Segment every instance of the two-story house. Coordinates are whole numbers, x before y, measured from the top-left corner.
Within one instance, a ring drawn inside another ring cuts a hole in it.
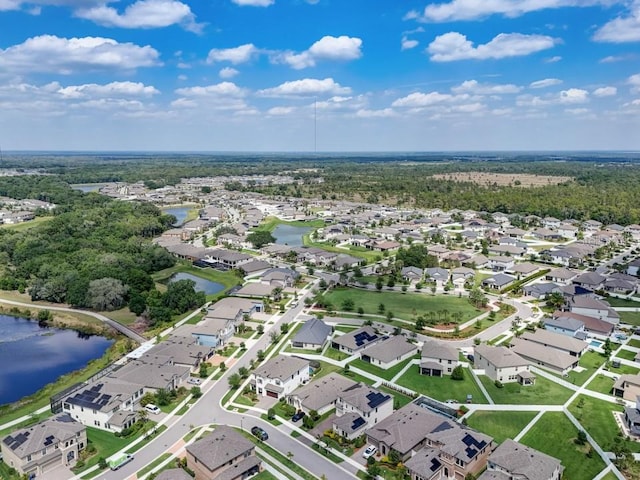
[[[252,385],[254,385],[258,395],[280,399],[288,396],[297,388],[308,381],[310,377],[309,370],[309,360],[296,357],[282,355],[278,355],[256,369],[252,375]]]
[[[493,380],[503,383],[508,383],[517,382],[523,385],[529,385],[535,383],[535,377],[530,371],[530,366],[531,362],[523,358],[506,347],[498,347],[480,344],[476,346],[474,350],[474,364],[475,368],[484,370],[485,375]]]
[[[454,347],[442,342],[426,340],[423,345],[421,352],[421,361],[419,367],[421,375],[436,376],[451,375],[454,368],[460,364],[458,350]]]
[[[337,418],[333,421],[333,430],[337,433],[349,439],[353,439],[363,434],[364,431],[387,417],[393,413],[393,396],[361,383],[359,383],[340,392],[336,402],[336,414]]]

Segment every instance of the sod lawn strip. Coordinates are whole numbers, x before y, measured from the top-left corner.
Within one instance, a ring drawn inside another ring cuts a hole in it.
[[[449,295],[432,295],[424,293],[406,293],[382,291],[374,291],[351,288],[336,288],[325,294],[325,300],[333,305],[336,309],[340,310],[343,303],[347,298],[355,303],[353,311],[357,311],[361,306],[366,314],[379,314],[379,307],[382,303],[385,307],[385,312],[391,311],[394,317],[410,321],[417,315],[422,315],[428,318],[430,312],[434,312],[438,320],[454,322],[456,318],[456,313],[461,313],[460,323],[465,322],[483,313],[470,304],[468,298]]]
[[[636,352],[622,348],[615,354],[615,357],[627,360],[634,361],[635,357],[637,354]]]
[[[640,326],[640,312],[626,311],[619,311],[617,312],[620,316],[621,322],[635,326]]]
[[[484,404],[488,403],[486,399],[468,369],[464,369],[464,376],[463,380],[452,380],[450,376],[434,377],[423,375],[419,373],[419,367],[415,365],[415,368],[411,368],[400,377],[396,382],[399,385],[428,396],[440,401],[454,400],[460,403],[465,403],[468,394],[472,394],[472,403],[479,403]]]
[[[514,404],[523,405],[527,404],[538,405],[560,405],[565,403],[571,396],[575,392],[541,376],[537,376],[534,385],[528,386],[523,386],[516,382],[508,383],[504,383],[502,388],[496,387],[495,382],[485,375],[478,376],[490,396],[496,404]]]
[[[597,453],[594,452],[590,459],[587,455],[590,445],[577,445],[574,440],[579,432],[563,412],[546,412],[533,426],[521,440],[522,443],[560,460],[565,468],[564,477],[573,480],[592,480],[606,465]]]
[[[387,369],[382,368],[374,365],[361,359],[357,359],[349,363],[349,365],[367,372],[380,378],[390,381],[394,377],[408,364],[417,357],[413,357],[405,360]],[[419,369],[418,364],[409,368]]]
[[[612,389],[615,382],[613,378],[600,374],[599,374],[585,387],[588,389],[597,392],[609,395],[612,395]]]
[[[520,412],[516,411],[475,411],[467,420],[468,426],[493,437],[495,442],[499,444],[508,438],[512,439],[516,437],[520,432],[537,414],[537,412],[525,411]]]
[[[616,403],[612,403],[585,395],[581,395],[569,406],[569,410],[592,437],[605,451],[609,451],[614,439],[620,431],[613,416],[613,412],[623,412],[623,407]],[[640,453],[640,443],[632,441],[623,440],[625,444],[631,451]]]
[[[579,366],[585,369],[584,371],[580,372],[570,371],[567,377],[562,377],[558,373],[549,371],[549,373],[553,374],[577,386],[583,385],[593,374],[597,369],[605,363],[606,358],[598,352],[588,351],[582,355],[579,361]]]

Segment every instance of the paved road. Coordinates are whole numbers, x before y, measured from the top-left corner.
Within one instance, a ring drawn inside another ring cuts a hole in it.
[[[285,455],[289,452],[293,453],[295,462],[304,468],[318,476],[323,474],[332,479],[353,478],[355,474],[346,473],[345,468],[354,473],[356,469],[345,462],[344,467],[339,466],[322,456],[314,453],[307,447],[291,437],[282,427],[278,429],[263,420],[253,417],[251,411],[242,414],[225,411],[219,404],[220,400],[228,391],[227,379],[232,374],[237,372],[240,367],[248,366],[258,349],[266,350],[270,342],[267,328],[265,333],[211,388],[205,391],[203,397],[183,415],[177,417],[168,424],[166,430],[136,454],[134,461],[126,465],[116,472],[107,472],[97,478],[104,480],[121,480],[130,476],[157,458],[169,448],[181,440],[184,435],[190,431],[192,427],[211,423],[224,424],[250,429],[254,425],[259,425],[269,433],[268,444]],[[308,292],[299,298],[299,306],[286,312],[271,328],[279,331],[280,324],[285,322],[290,323],[302,310],[305,296],[311,294]]]
[[[143,343],[148,340],[129,328],[101,314],[95,312],[84,310],[65,307],[62,307],[19,302],[0,298],[0,303],[2,303],[29,308],[44,309],[52,311],[57,311],[75,313],[81,313],[95,318],[110,326],[124,335],[139,343]]]

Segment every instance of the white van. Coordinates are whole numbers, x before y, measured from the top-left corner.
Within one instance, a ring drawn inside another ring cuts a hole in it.
[[[157,414],[161,413],[161,410],[155,405],[150,403],[150,404],[145,405],[145,410],[153,414]]]

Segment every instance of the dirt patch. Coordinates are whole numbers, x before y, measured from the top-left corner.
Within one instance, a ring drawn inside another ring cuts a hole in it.
[[[552,185],[556,185],[574,180],[573,177],[563,176],[550,176],[527,174],[513,174],[501,173],[479,172],[454,172],[456,173],[439,174],[433,175],[432,178],[458,182],[468,182],[487,187],[494,186],[509,186],[525,188],[531,188]]]

